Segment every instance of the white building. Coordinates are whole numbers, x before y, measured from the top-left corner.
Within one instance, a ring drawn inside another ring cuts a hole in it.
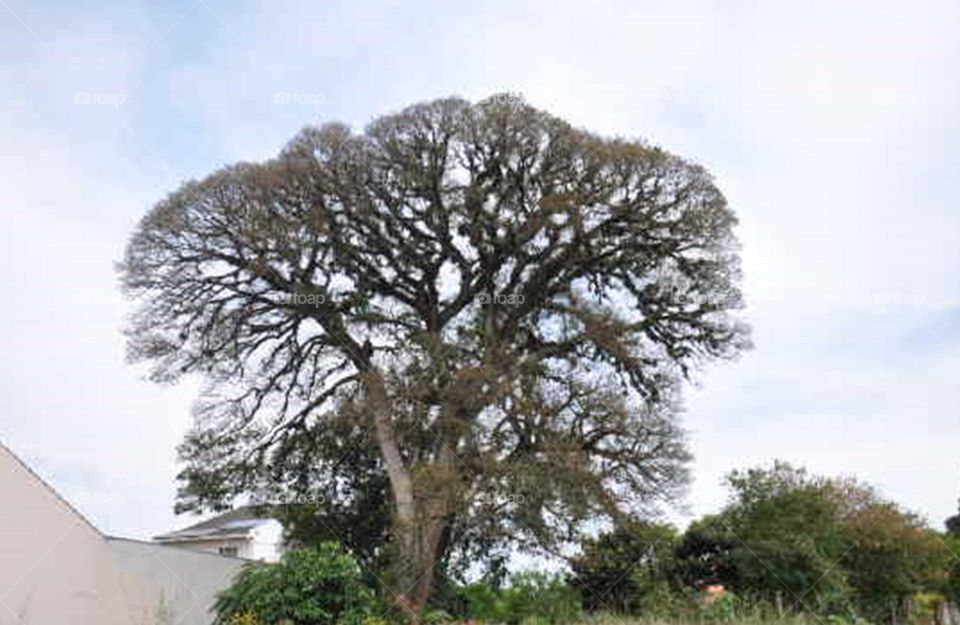
[[[258,515],[254,507],[241,507],[207,520],[176,531],[154,537],[155,541],[161,544],[180,547],[203,552],[275,563],[283,553],[283,527],[277,520]]]
[[[164,545],[105,536],[9,450],[0,443],[0,625],[194,625],[209,625],[213,620],[211,610],[216,594],[226,588],[246,560],[180,549]]]

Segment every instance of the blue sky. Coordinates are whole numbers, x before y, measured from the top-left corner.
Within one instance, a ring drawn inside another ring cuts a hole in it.
[[[500,91],[520,92],[536,105],[598,132],[646,139],[707,165],[739,214],[748,310],[756,348],[738,362],[710,367],[688,391],[683,423],[689,430],[696,478],[678,522],[715,509],[724,501],[719,477],[729,469],[784,458],[824,473],[858,475],[939,526],[960,497],[960,85],[960,6],[955,2],[666,2],[238,2],[31,2],[0,0],[0,209],[0,282],[6,302],[0,312],[0,437],[108,532],[144,537],[184,522],[171,514],[176,445],[188,424],[195,387],[156,388],[123,362],[122,322],[129,309],[117,291],[113,265],[138,217],[180,182],[234,161],[267,159],[304,125],[336,119],[361,127],[373,117],[424,99],[454,94],[475,99]]]

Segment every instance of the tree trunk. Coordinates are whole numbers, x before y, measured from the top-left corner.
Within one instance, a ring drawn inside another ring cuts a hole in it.
[[[442,446],[438,453],[436,463],[422,473],[420,482],[414,486],[416,511],[415,524],[409,531],[411,548],[406,555],[401,552],[400,557],[410,564],[410,575],[414,579],[402,590],[409,600],[412,613],[410,623],[416,622],[416,617],[426,606],[433,589],[437,566],[446,550],[452,520],[455,482],[454,457],[447,447]],[[405,528],[397,527],[401,532]]]
[[[416,484],[409,467],[403,462],[391,414],[391,405],[382,381],[372,372],[367,380],[368,400],[374,416],[376,437],[390,483],[394,501],[393,533],[398,550],[393,592],[397,603],[408,613],[411,625],[419,622],[419,614],[426,605],[433,588],[436,564],[445,550],[451,521],[453,484],[451,480],[454,459],[451,452],[444,446],[439,453],[436,470],[429,472],[423,484]]]

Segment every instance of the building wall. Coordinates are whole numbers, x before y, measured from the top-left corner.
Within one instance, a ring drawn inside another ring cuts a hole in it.
[[[123,539],[109,538],[106,542],[114,550],[126,589],[137,588],[129,596],[128,611],[134,611],[143,606],[153,606],[157,625],[207,625],[213,621],[212,607],[218,592],[227,586],[233,577],[247,561],[236,558],[228,558],[174,547]]]
[[[223,539],[211,540],[178,540],[174,542],[158,543],[153,544],[162,544],[171,548],[183,549],[211,554],[221,554],[221,548],[233,547],[237,550],[236,557],[248,559],[254,559],[252,545],[250,539]]]
[[[142,544],[108,540],[0,443],[0,625],[170,625],[208,625],[211,621],[207,609],[210,597],[230,582],[232,575],[244,564],[242,560],[186,552],[153,545],[147,550]],[[185,617],[180,621],[162,618],[171,610]]]
[[[174,542],[160,543],[173,547],[215,554],[219,554],[222,548],[232,547],[237,550],[236,557],[267,562],[275,562],[279,560],[283,550],[283,525],[274,519],[270,519],[251,530],[248,538],[233,538],[193,540],[178,540]]]
[[[267,522],[255,528],[252,533],[252,539],[249,558],[256,560],[261,560],[267,562],[275,562],[279,560],[283,552],[283,529],[282,525],[279,521],[272,519]]]
[[[0,445],[0,624],[36,625],[101,623],[108,625],[131,622],[123,618],[124,610],[117,591],[112,559],[98,531],[63,501],[5,448]]]

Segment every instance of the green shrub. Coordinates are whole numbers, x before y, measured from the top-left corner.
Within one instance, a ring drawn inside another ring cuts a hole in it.
[[[709,620],[720,623],[732,623],[738,615],[738,609],[740,602],[737,596],[733,592],[727,591],[718,596],[711,604],[704,604],[703,608],[706,616]]]
[[[423,625],[445,625],[454,621],[455,621],[454,617],[444,610],[440,609],[427,609],[420,617],[419,622]],[[369,623],[364,625],[370,625]]]
[[[646,569],[640,569],[630,573],[631,583],[636,593],[635,597],[631,602],[631,606],[635,613],[650,616],[666,618],[672,617],[690,607],[691,602],[680,595],[672,586],[668,580],[656,576]]]
[[[509,616],[510,607],[503,595],[503,591],[484,583],[473,583],[462,587],[461,592],[464,609],[463,616],[485,622],[493,622],[497,623],[506,622]]]
[[[510,625],[525,623],[536,625],[555,625],[576,621],[581,613],[581,600],[578,592],[566,583],[560,576],[537,572],[525,572],[512,577],[510,587],[504,590],[508,612],[507,618],[502,620]]]
[[[459,587],[459,599],[450,602],[463,606],[458,616],[487,623],[504,623],[508,625],[559,625],[576,622],[581,614],[581,600],[578,592],[568,584],[561,576],[538,572],[524,572],[511,577],[509,587],[497,588],[485,583],[475,583]]]
[[[315,548],[288,552],[278,564],[253,563],[242,570],[229,588],[219,595],[215,605],[218,625],[230,625],[237,622],[237,618],[256,618],[266,625],[276,625],[287,620],[293,625],[363,625],[365,619],[376,614],[377,599],[374,592],[363,582],[360,568],[356,561],[337,543],[323,543]]]
[[[620,613],[638,614],[647,613],[652,605],[663,601],[661,580],[666,580],[668,571],[672,568],[674,546],[677,540],[677,531],[672,525],[637,521],[623,524],[592,539],[584,541],[581,554],[572,561],[573,578],[571,582],[581,593],[585,608],[590,611],[607,610]],[[649,592],[661,593],[661,596],[648,596]]]

